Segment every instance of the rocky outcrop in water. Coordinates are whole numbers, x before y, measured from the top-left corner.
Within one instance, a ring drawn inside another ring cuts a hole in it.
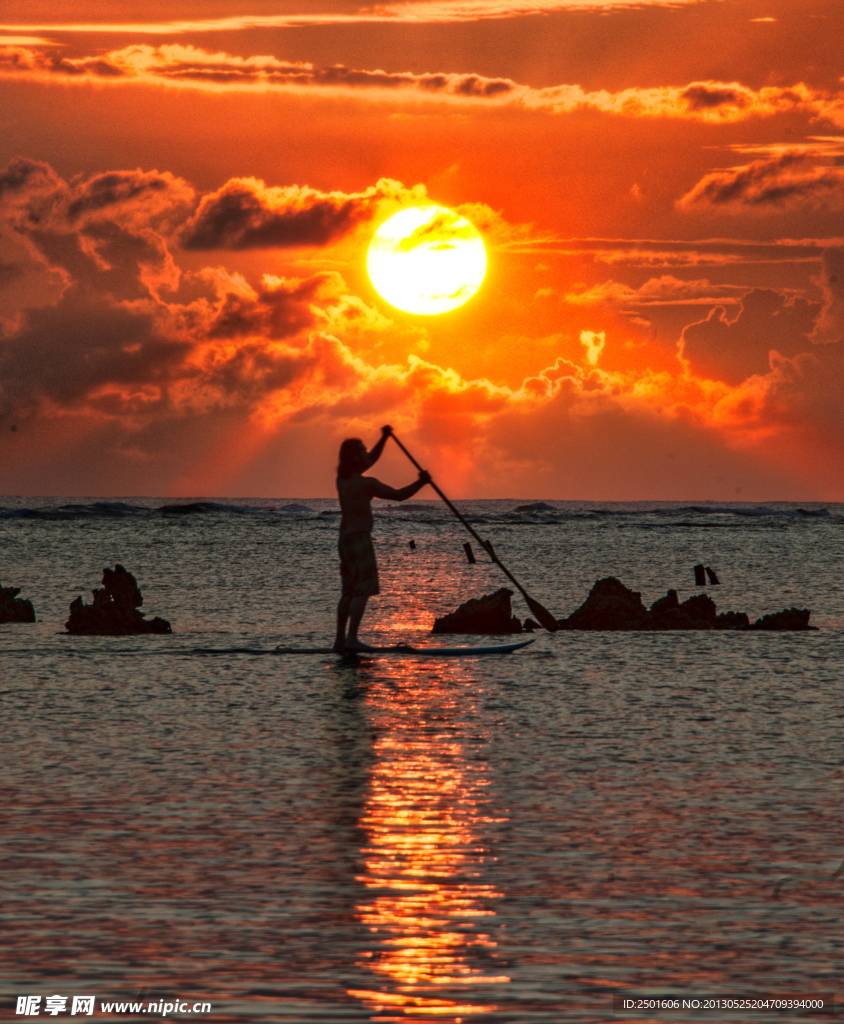
[[[81,597],[77,597],[70,605],[70,616],[66,624],[67,631],[72,634],[97,635],[168,634],[172,632],[170,622],[158,617],[148,621],[138,609],[143,603],[143,598],[134,576],[118,563],[113,570],[104,569],[102,581],[103,589],[93,589],[93,603],[89,605],[84,604]]]
[[[798,609],[793,607],[774,613],[766,614],[746,628],[753,630],[786,631],[799,630],[812,630],[817,628],[809,625],[810,611],[806,609]]]
[[[36,622],[36,617],[32,603],[28,600],[18,598],[21,588],[15,587],[0,587],[0,623],[25,622]]]
[[[558,620],[559,629],[586,630],[638,630],[643,626],[647,617],[647,611],[642,603],[640,593],[631,591],[613,576],[597,581],[592,588],[585,602],[566,619]]]
[[[695,594],[680,603],[676,590],[671,589],[648,608],[643,604],[640,593],[632,591],[613,576],[596,581],[584,603],[565,619],[558,620],[559,630],[608,631],[731,630],[736,631],[760,630],[769,631],[814,630],[809,624],[810,612],[805,609],[792,608],[763,616],[751,624],[747,613],[730,611],[718,613],[716,603],[706,594]],[[462,603],[455,611],[435,620],[433,633],[501,634],[522,632],[522,626],[512,613],[510,600],[513,591],[503,588],[494,593]],[[542,627],[532,619],[527,618],[523,628],[529,632]]]
[[[751,624],[748,615],[743,612],[718,613],[716,603],[707,594],[695,594],[680,603],[676,590],[671,589],[648,608],[643,604],[640,593],[632,591],[613,576],[596,581],[584,603],[567,618],[558,620],[560,630],[585,630],[608,631],[634,630],[643,631],[688,630],[808,630],[816,628],[809,625],[810,612],[805,609],[790,609],[764,616]]]
[[[487,634],[500,634],[519,633],[523,630],[519,619],[513,615],[510,600],[514,591],[502,588],[492,594],[476,599],[471,599],[459,606],[455,611],[436,619],[432,629],[434,633]]]
[[[718,614],[715,602],[706,594],[695,594],[680,604],[676,590],[670,589],[666,595],[653,603],[641,628],[647,630],[673,630],[744,629],[749,627],[749,619],[746,613],[729,612]]]

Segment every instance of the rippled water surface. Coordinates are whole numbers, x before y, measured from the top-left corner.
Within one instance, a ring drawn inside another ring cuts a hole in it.
[[[832,994],[840,979],[844,899],[842,638],[844,634],[844,507],[564,504],[518,511],[519,501],[469,502],[460,505],[529,592],[559,616],[570,614],[601,576],[617,575],[649,604],[672,586],[683,599],[694,592],[693,564],[715,567],[722,585],[706,588],[720,609],[759,615],[793,605],[810,608],[817,633],[545,633],[513,655],[456,659],[199,654],[196,649],[328,644],[337,595],[336,504],[331,501],[114,501],[0,498],[0,579],[36,604],[37,624],[0,626],[1,854],[0,1003],[12,1017],[17,995],[93,994],[100,1000],[208,999],[212,1020],[561,1022],[613,1019],[612,994]],[[383,594],[370,604],[367,640],[429,644],[432,618],[507,582],[486,558],[468,566],[459,526],[433,501],[381,508],[376,531]],[[137,575],[147,613],[171,619],[173,636],[80,639],[62,633],[70,600],[98,585],[103,567],[118,562]],[[800,1015],[722,1013],[707,1020],[791,1020]]]

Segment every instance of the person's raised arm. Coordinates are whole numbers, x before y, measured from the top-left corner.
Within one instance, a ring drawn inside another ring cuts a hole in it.
[[[392,430],[391,426],[386,425],[381,428],[382,435],[379,440],[367,454],[370,468],[380,458],[387,440],[391,434]]]
[[[423,487],[431,482],[430,474],[422,469],[417,480],[403,488],[395,489],[373,478],[364,477],[368,484],[371,496],[398,501],[403,501],[413,496]]]

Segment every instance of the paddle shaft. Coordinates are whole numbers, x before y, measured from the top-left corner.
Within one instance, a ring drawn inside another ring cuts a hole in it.
[[[521,594],[532,611],[555,622],[552,615],[527,594],[525,590],[500,560],[488,544],[483,540],[459,511],[434,482],[430,479],[430,485],[471,535],[491,557]],[[422,472],[422,468],[411,454],[396,436],[394,432],[390,435],[399,447],[417,469]],[[543,621],[543,626],[551,631],[549,626]]]

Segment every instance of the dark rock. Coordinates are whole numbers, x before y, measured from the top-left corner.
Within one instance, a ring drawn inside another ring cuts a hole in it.
[[[665,596],[656,600],[648,611],[647,621],[642,625],[643,629],[658,630],[685,629],[689,620],[688,615],[681,611],[678,596],[676,590],[670,589]]]
[[[519,619],[513,616],[510,601],[513,591],[502,587],[496,592],[477,599],[472,599],[460,605],[455,611],[435,620],[432,631],[436,633],[497,634],[520,633],[522,629]]]
[[[788,631],[813,630],[817,628],[809,625],[810,611],[805,609],[792,608],[765,615],[758,619],[749,626],[749,630]]]
[[[104,568],[102,581],[106,594],[110,596],[116,606],[123,608],[139,608],[144,602],[139,588],[133,575],[125,570],[121,565],[116,565],[114,570]]]
[[[677,593],[675,589],[669,589],[665,596],[654,601],[649,610],[650,615],[657,617],[669,615],[675,612],[679,609],[679,601]]]
[[[676,591],[672,589],[667,592],[666,596],[655,601],[649,611],[647,620],[641,628],[648,630],[705,630],[714,628],[717,610],[714,601],[705,594],[693,595],[681,604],[678,599]]]
[[[77,597],[70,605],[70,616],[66,624],[68,633],[90,635],[123,635],[152,633],[159,634],[172,633],[170,622],[158,617],[148,621],[138,609],[144,602],[134,576],[118,563],[113,570],[104,569],[102,582],[104,589],[93,590],[93,605],[84,604],[81,597]]]
[[[697,594],[691,596],[681,603],[680,608],[684,610],[689,617],[695,620],[701,620],[711,623],[715,622],[717,615],[717,608],[713,599],[705,594]]]
[[[718,614],[715,621],[714,629],[731,630],[745,630],[749,628],[750,624],[748,615],[743,612],[739,613],[730,611]]]
[[[36,622],[36,617],[32,603],[28,600],[18,598],[21,588],[15,587],[0,587],[0,623],[21,622]]]
[[[648,613],[641,601],[640,593],[631,591],[613,576],[596,581],[585,602],[566,619],[558,620],[559,629],[588,630],[639,630],[645,623]]]
[[[664,597],[658,599],[646,611],[639,593],[631,591],[613,576],[595,582],[585,602],[566,619],[559,620],[559,629],[597,630],[601,631],[630,630],[652,631],[665,630],[809,630],[809,610],[793,608],[762,617],[751,625],[747,613],[730,611],[718,615],[716,603],[706,594],[694,594],[681,603],[675,590],[669,590]]]
[[[694,594],[681,603],[676,591],[672,589],[646,609],[642,602],[640,593],[631,591],[615,577],[607,577],[594,584],[585,602],[567,618],[558,620],[560,630],[616,631],[711,630],[812,630],[809,610],[792,608],[762,617],[751,625],[747,613],[729,611],[718,615],[716,603],[706,594]],[[510,601],[513,591],[503,588],[492,594],[463,603],[456,611],[436,620],[432,632],[496,634],[522,632],[519,620],[512,616]],[[533,618],[524,621],[524,630],[530,632],[542,627]]]

